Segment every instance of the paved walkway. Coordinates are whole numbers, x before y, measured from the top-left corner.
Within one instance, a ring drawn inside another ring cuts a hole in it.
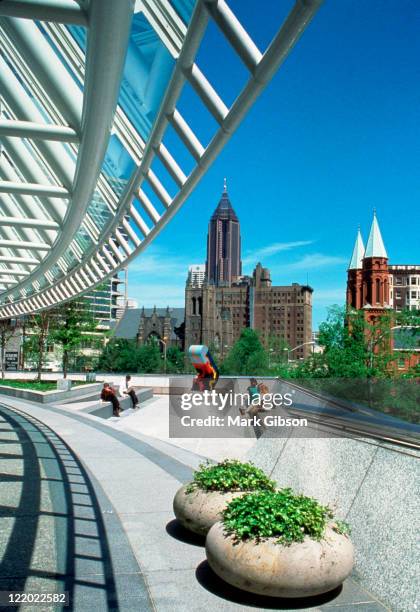
[[[189,480],[201,457],[186,450],[141,434],[129,435],[117,426],[88,415],[75,414],[70,411],[8,399],[0,407],[0,590],[19,590],[49,592],[69,591],[70,608],[77,611],[126,610],[190,611],[267,609],[284,610],[290,609],[373,612],[387,609],[352,578],[338,592],[309,600],[290,601],[252,596],[226,585],[214,575],[206,563],[202,540],[190,536],[177,525],[172,515],[172,499],[178,487]],[[42,610],[54,609],[43,605]]]

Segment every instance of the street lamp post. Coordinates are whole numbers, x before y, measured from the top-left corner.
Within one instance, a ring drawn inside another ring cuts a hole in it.
[[[292,349],[284,349],[288,351],[288,363],[290,363],[290,353],[291,353],[296,350],[303,347],[304,346],[308,345],[312,345],[312,346],[316,343],[313,341],[309,341],[295,347]]]

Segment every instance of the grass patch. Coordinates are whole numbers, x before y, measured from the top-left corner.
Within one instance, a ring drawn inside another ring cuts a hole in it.
[[[0,378],[0,386],[6,386],[15,388],[20,389],[24,389],[44,392],[48,391],[57,390],[57,381],[45,381],[23,380],[7,379],[1,380]],[[90,384],[85,381],[73,381],[73,388],[81,385]]]

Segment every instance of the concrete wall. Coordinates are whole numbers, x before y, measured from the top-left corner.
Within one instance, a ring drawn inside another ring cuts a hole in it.
[[[356,552],[356,562],[355,569],[366,586],[394,611],[410,612],[417,609],[416,602],[419,560],[419,550],[417,546],[420,470],[419,453],[394,445],[363,439],[340,438],[333,436],[326,438],[312,437],[302,438],[301,432],[292,431],[289,438],[261,438],[249,452],[248,458],[265,470],[275,479],[280,487],[290,486],[296,491],[312,496],[335,508],[337,516],[348,521],[352,530],[352,538]]]

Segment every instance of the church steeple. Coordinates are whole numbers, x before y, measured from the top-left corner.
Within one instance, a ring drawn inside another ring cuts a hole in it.
[[[362,269],[363,265],[363,260],[365,249],[359,226],[351,259],[349,265],[348,269],[351,270]]]
[[[376,211],[374,211],[373,219],[368,240],[364,257],[367,258],[375,257],[388,259],[388,258],[380,230],[376,215]]]
[[[367,307],[370,309],[375,309],[379,311],[384,308],[388,307],[389,301],[389,280],[388,257],[379,227],[375,210],[363,261],[363,307]],[[377,315],[371,310],[370,316],[374,318]]]

